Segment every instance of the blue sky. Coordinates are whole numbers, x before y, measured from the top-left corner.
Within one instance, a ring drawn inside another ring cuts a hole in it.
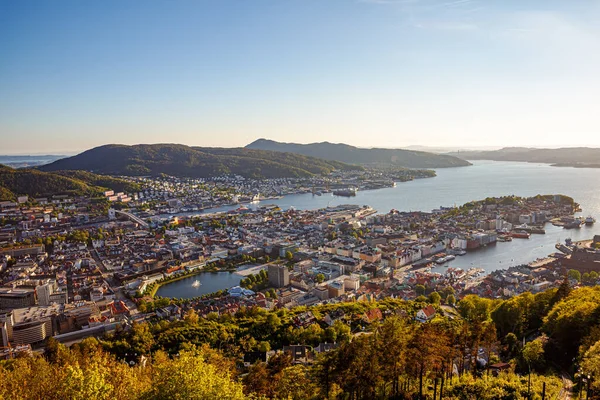
[[[600,1],[561,0],[334,0],[60,1],[0,1],[0,154],[78,151],[106,143],[148,143],[171,142],[205,146],[242,146],[260,137],[293,142],[333,141],[362,146],[400,147],[414,145],[469,147],[515,145],[543,146],[580,145],[600,146],[600,74]]]

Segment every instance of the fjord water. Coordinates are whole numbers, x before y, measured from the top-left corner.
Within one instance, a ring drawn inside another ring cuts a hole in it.
[[[556,252],[555,244],[569,238],[576,240],[590,239],[595,234],[600,234],[600,169],[551,167],[547,164],[539,164],[512,162],[474,161],[472,166],[437,170],[437,177],[398,183],[396,187],[369,191],[358,191],[356,197],[338,197],[327,194],[316,196],[309,194],[290,195],[281,199],[264,201],[249,207],[254,208],[266,204],[276,204],[282,208],[315,209],[344,204],[370,205],[380,213],[386,213],[393,209],[401,211],[430,211],[441,206],[459,205],[474,200],[507,195],[532,196],[539,194],[564,194],[572,197],[582,206],[582,216],[592,215],[599,220],[595,225],[569,230],[546,224],[546,235],[532,234],[530,239],[515,239],[511,242],[503,242],[470,252],[441,267],[436,267],[434,271],[443,272],[447,266],[463,268],[481,268],[488,272],[530,262]],[[158,293],[164,296],[185,297],[184,289],[192,284],[193,280],[182,280],[166,286]],[[189,297],[229,287],[234,279],[213,284],[210,289],[201,285],[202,291],[193,291]],[[238,206],[213,209],[205,212],[228,211]],[[201,279],[202,283],[214,281],[210,275]]]

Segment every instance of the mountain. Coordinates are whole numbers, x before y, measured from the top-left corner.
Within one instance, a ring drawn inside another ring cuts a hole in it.
[[[40,197],[60,194],[83,195],[90,195],[97,194],[107,189],[111,189],[119,191],[136,191],[139,187],[121,179],[102,176],[83,171],[59,171],[52,173],[44,172],[33,169],[14,169],[6,166],[0,165],[0,201],[9,200],[15,200],[18,195],[27,195],[31,197]]]
[[[307,144],[283,143],[265,139],[259,139],[245,147],[249,149],[254,149],[293,153],[354,164],[377,164],[392,165],[410,168],[438,168],[466,166],[471,164],[467,161],[453,156],[436,154],[419,151],[396,149],[372,148],[368,149],[355,147],[345,144],[336,144],[327,142]]]
[[[550,163],[559,166],[600,167],[600,148],[590,148],[586,147],[570,148],[547,149],[516,147],[507,147],[499,150],[489,151],[450,153],[451,154],[464,159],[475,160],[511,161],[540,163]]]
[[[266,178],[307,177],[318,174],[326,174],[334,170],[355,170],[360,168],[339,162],[325,160],[294,154],[238,148],[215,148],[193,147],[175,144],[132,145],[134,146],[111,144],[94,148],[72,157],[67,158],[39,167],[42,171],[73,170],[84,170],[102,174],[137,176],[166,174],[175,176],[201,178],[223,175],[239,175],[250,178]]]

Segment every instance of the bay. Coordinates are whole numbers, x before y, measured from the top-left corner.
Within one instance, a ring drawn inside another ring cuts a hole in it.
[[[569,238],[576,240],[590,239],[600,232],[600,169],[551,167],[547,164],[486,161],[472,161],[473,165],[468,167],[437,169],[437,177],[400,183],[394,187],[368,191],[359,191],[355,197],[346,198],[326,194],[316,196],[309,193],[285,196],[281,199],[269,200],[247,206],[254,209],[266,204],[274,204],[284,209],[292,207],[299,210],[316,209],[345,204],[368,205],[384,214],[395,208],[400,211],[429,211],[444,206],[460,205],[473,200],[509,195],[532,196],[539,194],[564,194],[572,197],[582,206],[582,216],[592,215],[599,220],[596,225],[569,230],[547,224],[545,235],[532,234],[530,239],[515,239],[511,242],[502,242],[469,252],[440,267],[436,267],[434,271],[443,272],[447,266],[463,268],[481,268],[488,272],[530,262],[555,252],[555,244]],[[215,289],[191,292],[191,297],[225,288],[215,283]],[[238,205],[205,210],[205,213],[234,210]],[[162,286],[158,295],[171,297],[161,290],[180,285],[175,284]],[[178,289],[173,289],[174,297],[186,297]],[[232,275],[238,277],[229,287],[239,284],[239,276]],[[209,277],[203,281],[212,281],[213,277]]]

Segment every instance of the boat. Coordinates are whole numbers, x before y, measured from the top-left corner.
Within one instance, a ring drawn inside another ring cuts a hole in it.
[[[195,280],[192,285],[192,287],[196,288],[200,286],[201,286],[201,282],[199,280]]]
[[[503,242],[507,242],[512,241],[513,237],[509,235],[511,234],[508,234],[504,235],[500,235],[497,237],[497,241]]]
[[[591,217],[593,216],[588,216],[585,220],[585,224],[588,225],[592,225],[596,222],[595,218]]]
[[[511,237],[514,238],[530,239],[530,233],[523,231],[516,231],[511,233]]]
[[[356,189],[354,188],[348,188],[344,189],[340,189],[333,191],[333,195],[338,196],[348,197],[352,197],[356,196]]]
[[[584,223],[583,222],[581,219],[577,218],[564,224],[564,228],[567,229],[577,229],[582,227],[580,226]]]
[[[256,203],[260,202],[260,194],[257,194],[252,197],[251,203]]]
[[[455,259],[456,257],[453,255],[448,255],[440,257],[439,258],[434,261],[439,265],[446,263]]]

